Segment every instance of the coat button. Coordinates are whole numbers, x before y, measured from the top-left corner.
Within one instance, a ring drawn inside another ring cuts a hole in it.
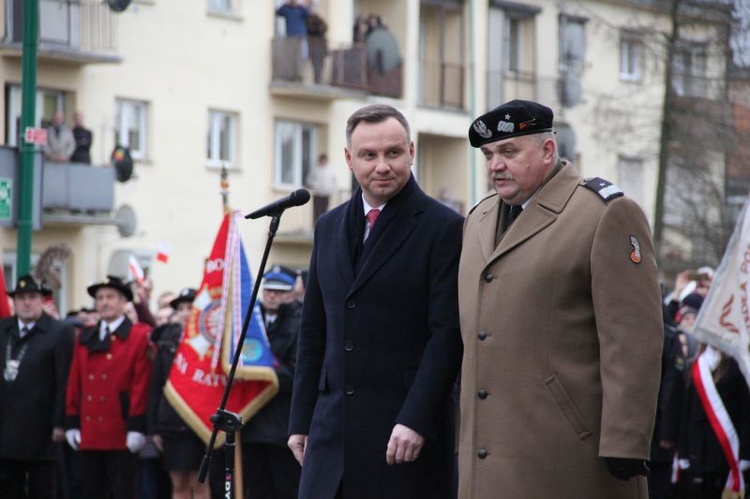
[[[347,352],[349,352],[353,351],[354,347],[353,343],[350,341],[346,341],[344,345],[344,350]]]
[[[486,390],[482,389],[478,391],[478,397],[482,400],[486,399],[488,395],[488,393]]]
[[[350,385],[351,384],[346,384],[344,388],[345,394],[348,395],[353,395],[355,391],[354,386]]]
[[[87,398],[88,401],[92,401],[93,399],[94,398],[90,395],[88,395]]]
[[[101,378],[106,381],[107,380],[107,376],[106,374],[102,374]]]
[[[478,450],[477,455],[479,458],[480,459],[484,459],[486,458],[488,454],[486,450],[482,448]]]
[[[356,301],[354,300],[348,300],[346,303],[347,308],[352,309],[356,307]]]
[[[484,341],[486,339],[488,335],[487,335],[486,331],[480,331],[477,336],[480,341]]]
[[[484,276],[484,280],[488,283],[492,281],[494,278],[493,274],[491,272],[487,272]]]
[[[89,380],[93,380],[94,379],[94,375],[92,374],[89,375]]]

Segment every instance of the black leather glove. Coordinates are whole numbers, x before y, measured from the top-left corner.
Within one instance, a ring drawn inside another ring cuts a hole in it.
[[[650,471],[645,461],[637,459],[605,457],[605,461],[609,472],[618,479],[626,481],[638,475],[647,476]]]

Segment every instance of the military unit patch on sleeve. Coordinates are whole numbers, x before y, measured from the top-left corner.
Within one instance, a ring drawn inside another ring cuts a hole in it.
[[[587,188],[597,193],[606,202],[618,197],[625,195],[620,188],[608,181],[598,177],[584,180],[583,185]]]

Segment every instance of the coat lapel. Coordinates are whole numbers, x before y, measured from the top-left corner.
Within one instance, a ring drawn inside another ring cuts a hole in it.
[[[545,184],[524,210],[523,214],[508,230],[498,245],[494,249],[494,234],[499,211],[496,201],[492,203],[494,207],[494,215],[488,218],[487,223],[494,221],[491,230],[484,231],[483,238],[488,239],[491,235],[492,242],[488,242],[493,246],[489,260],[496,260],[528,240],[553,223],[562,211],[577,187],[580,180],[573,168],[566,162],[560,171]],[[488,241],[482,240],[483,253]]]
[[[397,200],[393,198],[378,219],[375,230],[380,233],[373,232],[369,237],[378,239],[371,241],[374,245],[368,253],[364,254],[365,259],[360,270],[356,275],[348,294],[349,297],[360,288],[385,264],[404,242],[417,226],[418,214],[423,210],[426,196],[417,185],[412,176],[411,183],[404,188],[404,198]]]

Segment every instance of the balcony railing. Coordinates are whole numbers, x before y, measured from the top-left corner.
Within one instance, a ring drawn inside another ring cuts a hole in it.
[[[272,41],[272,84],[297,84],[307,88],[316,87],[333,87],[399,98],[402,94],[402,64],[387,70],[382,70],[377,59],[371,60],[364,45],[354,45],[331,49],[318,56],[315,44],[302,37],[275,37]]]
[[[39,0],[39,45],[38,52],[40,57],[81,62],[116,62],[120,60],[117,54],[117,18],[105,2],[98,0]],[[3,52],[9,53],[20,52],[23,39],[23,8],[24,0],[6,0],[6,12],[8,32],[2,43]]]
[[[422,61],[421,84],[421,104],[428,106],[464,109],[464,65],[430,61]]]
[[[115,169],[109,166],[104,167],[78,163],[63,163],[45,162],[43,167],[42,206],[43,210],[60,210],[74,212],[83,212],[89,214],[114,211],[114,203]]]

